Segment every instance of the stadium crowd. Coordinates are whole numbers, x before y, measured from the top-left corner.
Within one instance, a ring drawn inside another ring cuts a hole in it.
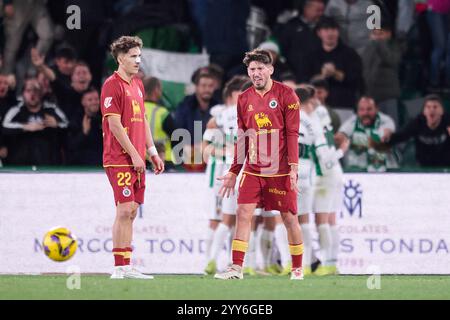
[[[162,106],[164,84],[150,74],[141,74],[146,89],[147,113],[158,148],[170,165],[172,158],[170,137],[177,128],[184,128],[194,135],[194,121],[202,121],[202,132],[206,130],[212,107],[223,102],[221,94],[224,84],[234,76],[247,74],[242,62],[243,53],[258,46],[273,53],[275,64],[274,79],[295,87],[309,82],[317,89],[317,97],[330,111],[337,144],[349,139],[350,149],[343,161],[346,169],[381,171],[411,164],[423,167],[450,167],[450,120],[447,109],[450,86],[450,0],[289,0],[276,2],[261,0],[178,0],[174,1],[138,0],[93,1],[81,0],[2,0],[1,4],[0,25],[0,125],[0,166],[34,165],[40,166],[55,165],[100,166],[102,162],[102,139],[99,94],[102,82],[111,72],[108,62],[108,44],[121,34],[136,34],[143,30],[151,31],[152,37],[145,44],[149,47],[181,52],[200,52],[204,49],[210,56],[210,65],[197,70],[191,78],[195,89],[176,106]],[[67,29],[67,8],[70,4],[79,6],[82,14],[81,29]],[[374,4],[381,8],[381,24],[379,29],[369,30],[367,8]],[[413,154],[411,163],[400,157],[412,150]],[[204,166],[183,166],[188,170],[204,169]],[[192,147],[200,147],[201,141],[192,140]]]

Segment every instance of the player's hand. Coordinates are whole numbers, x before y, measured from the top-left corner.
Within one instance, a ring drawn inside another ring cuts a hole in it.
[[[223,198],[229,198],[230,196],[235,194],[236,175],[232,173],[228,173],[227,175],[217,178],[218,179],[216,180],[223,181],[223,184],[219,191],[219,195]]]
[[[158,175],[163,173],[165,169],[164,161],[157,155],[153,156],[150,159],[153,165],[153,168],[155,175]]]
[[[134,169],[137,173],[144,173],[146,168],[145,163],[139,155],[132,157],[132,161]]]
[[[291,169],[290,173],[289,174],[290,180],[291,190],[296,192],[297,195],[300,191],[300,190],[298,186],[298,170],[296,169]]]

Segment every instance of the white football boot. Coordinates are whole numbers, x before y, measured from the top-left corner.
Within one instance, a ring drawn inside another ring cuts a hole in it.
[[[124,266],[124,278],[132,279],[136,279],[149,280],[154,279],[154,277],[150,275],[147,275],[142,273],[136,269],[128,265],[129,266]]]
[[[243,274],[242,267],[238,265],[231,265],[225,272],[221,273],[217,273],[214,277],[216,279],[224,280],[239,279],[243,279]]]
[[[123,266],[118,266],[114,267],[114,270],[110,277],[110,279],[124,279],[125,277],[124,278],[125,271]]]
[[[302,268],[292,269],[290,280],[302,280],[304,279],[303,270]]]

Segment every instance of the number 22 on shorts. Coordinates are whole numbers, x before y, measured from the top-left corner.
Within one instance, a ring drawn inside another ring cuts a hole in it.
[[[117,172],[118,185],[119,187],[130,186],[131,186],[131,173],[129,172],[119,172],[118,174]]]

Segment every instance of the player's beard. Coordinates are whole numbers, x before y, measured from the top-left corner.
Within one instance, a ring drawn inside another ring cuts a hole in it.
[[[262,78],[262,80],[258,82],[261,84],[258,85],[256,80],[253,81],[253,84],[257,91],[258,90],[262,90],[266,88],[268,81],[269,80],[264,81]]]

